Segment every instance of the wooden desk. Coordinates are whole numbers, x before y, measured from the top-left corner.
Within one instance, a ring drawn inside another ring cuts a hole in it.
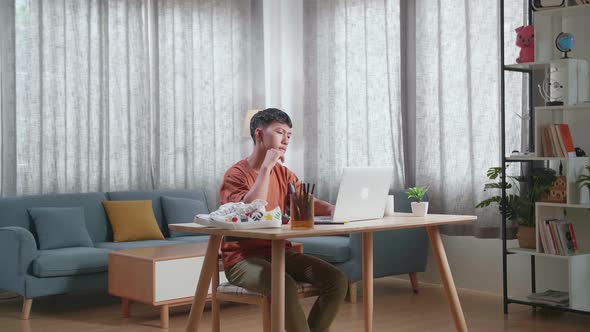
[[[172,230],[190,232],[202,234],[210,234],[207,251],[196,290],[186,330],[188,332],[198,331],[198,324],[201,318],[207,294],[208,287],[215,269],[219,247],[223,236],[231,236],[270,240],[272,241],[271,328],[272,332],[284,332],[284,312],[285,308],[284,287],[285,263],[285,239],[299,237],[309,237],[356,233],[362,233],[363,253],[363,280],[365,327],[365,332],[373,331],[373,232],[379,231],[401,229],[426,227],[428,233],[457,331],[467,331],[467,327],[439,232],[438,225],[469,223],[476,220],[476,216],[448,215],[436,215],[432,214],[425,217],[414,217],[410,214],[404,213],[397,213],[393,216],[375,220],[353,222],[341,225],[317,225],[311,230],[291,230],[289,225],[285,225],[281,228],[269,229],[235,230],[229,230],[206,227],[195,224],[172,224],[168,226]]]

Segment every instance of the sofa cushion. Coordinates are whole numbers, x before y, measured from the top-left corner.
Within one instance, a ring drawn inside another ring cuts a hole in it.
[[[114,242],[121,242],[147,240],[164,240],[164,237],[157,224],[154,214],[151,200],[144,200],[140,201],[104,201],[103,203],[113,230]]]
[[[108,256],[109,250],[97,248],[81,247],[72,247],[70,248],[65,248],[46,250],[39,250],[39,256],[32,262],[32,270],[34,276],[41,277],[51,277],[64,276],[104,272],[108,270]]]
[[[179,236],[172,238],[174,241],[178,241],[186,243],[197,243],[206,242],[210,239],[208,235],[190,235],[188,236]]]
[[[82,207],[35,207],[28,210],[35,226],[39,242],[39,250],[73,247],[93,247],[92,241],[86,227],[84,212]]]
[[[207,205],[202,201],[185,198],[165,196],[161,196],[161,203],[163,208],[164,216],[168,225],[175,223],[191,223],[197,214],[207,213],[208,211]],[[173,237],[193,235],[189,232],[181,232],[170,230],[170,236]]]
[[[30,196],[24,196],[0,198],[0,227],[11,226],[15,226],[24,228],[30,231],[37,238],[36,230],[27,209],[33,207],[67,207],[80,206],[84,208],[85,218],[87,229],[93,241],[98,242],[108,241],[112,240],[112,235],[102,202],[107,199],[105,193],[93,193],[63,194],[50,194]]]
[[[165,237],[169,237],[169,232],[164,217],[161,204],[161,196],[176,197],[181,197],[207,202],[207,201],[204,191],[199,189],[160,189],[156,190],[137,190],[129,191],[107,192],[108,199],[112,201],[137,200],[152,200],[152,205],[156,219]]]
[[[296,238],[288,239],[292,242],[303,243],[303,249],[305,254],[309,254],[317,257],[330,263],[340,263],[348,261],[350,258],[349,237],[345,236],[322,236],[318,237],[314,237]]]
[[[146,240],[144,241],[118,242],[104,242],[94,244],[97,248],[101,248],[113,250],[122,250],[140,248],[153,247],[157,247],[171,245],[186,244],[186,242],[179,241],[165,240]]]

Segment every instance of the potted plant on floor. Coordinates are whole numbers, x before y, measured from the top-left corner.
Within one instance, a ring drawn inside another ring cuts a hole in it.
[[[421,186],[417,186],[410,188],[407,192],[408,198],[416,201],[411,202],[411,207],[413,215],[419,217],[423,217],[427,215],[428,207],[428,202],[423,202],[424,197],[428,190],[428,188]]]
[[[517,237],[521,248],[526,248],[535,249],[536,245],[535,236],[535,203],[543,198],[550,190],[553,184],[557,178],[555,170],[548,168],[534,168],[529,172],[528,176],[507,176],[509,183],[501,181],[502,167],[491,167],[487,172],[488,179],[495,181],[484,185],[484,191],[490,189],[497,189],[501,190],[504,186],[508,192],[506,196],[506,201],[502,203],[502,195],[497,195],[493,196],[479,203],[475,208],[481,208],[489,206],[493,204],[498,204],[500,211],[505,211],[507,219],[512,221],[518,224],[518,228]]]
[[[589,204],[590,202],[590,175],[586,174],[580,174],[576,182],[580,189],[586,188],[588,192],[588,196],[584,195],[583,191],[580,194],[580,204]],[[585,168],[588,173],[590,174],[590,166],[586,166]]]

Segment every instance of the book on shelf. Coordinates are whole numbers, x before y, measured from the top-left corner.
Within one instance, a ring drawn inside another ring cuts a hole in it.
[[[552,148],[553,156],[554,157],[562,157],[561,152],[561,150],[559,146],[559,141],[558,139],[556,130],[554,126],[550,125],[548,128],[550,132],[551,146],[552,144],[553,150]]]
[[[568,124],[560,124],[558,125],[560,130],[566,152],[568,157],[576,157],[575,146],[574,148],[573,140],[570,129]]]
[[[555,255],[561,255],[560,248],[558,241],[558,238],[554,227],[553,226],[553,222],[557,220],[555,219],[551,220],[547,220],[546,222],[549,229],[550,238],[552,242],[553,250]]]
[[[548,239],[547,234],[547,229],[545,223],[541,223],[539,226],[539,237],[541,244],[541,252],[543,252],[549,254],[553,254],[551,250],[549,248],[549,242],[546,240]]]
[[[570,231],[570,235],[574,248],[575,255],[580,253],[580,251],[575,234],[573,225],[571,222],[569,225]]]
[[[546,219],[539,226],[539,234],[541,245],[541,252],[553,255],[567,256],[571,256],[579,253],[580,251],[576,240],[574,227],[571,221],[554,219]]]
[[[560,152],[561,157],[567,157],[567,150],[566,150],[564,141],[562,136],[561,131],[559,127],[559,124],[555,124],[551,127],[553,127],[556,133],[557,138],[558,142],[557,145],[559,146]]]
[[[566,247],[567,245],[562,239],[562,235],[560,230],[559,227],[559,223],[562,221],[553,221],[551,222],[551,226],[552,228],[556,238],[556,242],[558,247],[558,251],[559,255],[563,256],[567,256],[568,254]]]
[[[532,302],[549,304],[552,305],[565,306],[569,305],[569,293],[567,292],[559,291],[550,289],[546,291],[541,293],[533,293],[527,296],[527,299]]]
[[[559,221],[556,225],[560,239],[560,241],[564,255],[571,256],[575,254],[574,246],[572,240],[571,235],[569,235],[569,225],[571,224],[566,221]]]
[[[570,129],[568,124],[554,124],[543,128],[543,133],[541,139],[543,157],[558,157],[563,158],[572,157],[576,157],[575,148]]]
[[[553,150],[554,149],[552,144],[550,128],[546,127],[543,130],[542,142],[541,143],[543,152],[543,156],[548,157],[553,157],[555,156]]]
[[[544,229],[543,235],[545,239],[545,244],[547,245],[542,248],[542,252],[544,252],[548,254],[555,255],[557,254],[553,240],[553,236],[552,236],[550,227],[549,222],[556,219],[547,219],[542,221],[540,227]],[[543,246],[543,242],[542,240],[542,244]]]

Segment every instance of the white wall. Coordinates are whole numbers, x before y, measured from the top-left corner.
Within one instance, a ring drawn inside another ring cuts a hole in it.
[[[497,239],[478,239],[473,237],[447,236],[443,235],[443,241],[455,283],[458,288],[469,289],[502,295],[502,268],[501,241]],[[564,260],[541,258],[536,258],[537,290],[544,290],[550,288],[567,291],[567,266]],[[530,256],[520,255],[508,255],[508,285],[509,295],[526,295],[530,293]],[[419,280],[424,282],[440,284],[439,273],[430,254],[426,272],[419,274]],[[509,248],[518,246],[516,240],[512,240],[507,242]]]

